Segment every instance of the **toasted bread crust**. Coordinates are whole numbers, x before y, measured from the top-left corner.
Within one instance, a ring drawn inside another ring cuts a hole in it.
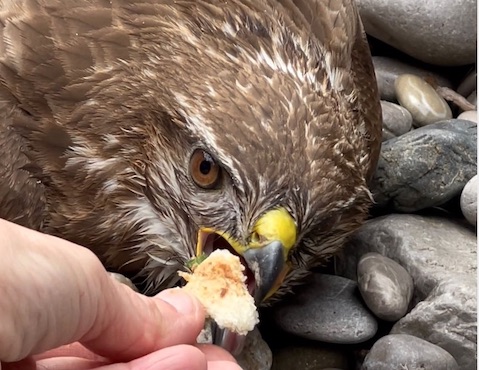
[[[216,250],[201,263],[197,266],[192,274],[183,272],[178,272],[187,282],[186,286],[183,288],[197,297],[204,306],[208,316],[212,318],[217,323],[220,328],[228,329],[241,335],[245,335],[254,328],[258,321],[258,313],[255,306],[253,297],[249,293],[245,283],[247,278],[243,275],[244,267],[241,263],[239,258],[226,250]]]

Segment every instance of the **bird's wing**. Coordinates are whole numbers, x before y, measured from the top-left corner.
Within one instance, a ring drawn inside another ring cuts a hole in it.
[[[65,131],[55,125],[56,117],[67,117],[73,112],[75,104],[85,100],[85,95],[96,82],[94,76],[101,78],[102,68],[107,69],[113,59],[128,59],[128,33],[114,23],[117,12],[110,1],[36,0],[0,0],[0,217],[6,218],[35,229],[41,228],[42,213],[45,207],[44,190],[40,170],[35,164],[29,143],[35,141],[41,148],[43,159],[51,166],[63,167],[61,155],[71,143]],[[91,76],[85,81],[84,76]]]

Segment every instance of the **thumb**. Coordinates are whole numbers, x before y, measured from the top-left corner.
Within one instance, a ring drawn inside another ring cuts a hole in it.
[[[111,295],[102,301],[102,305],[97,316],[97,323],[79,340],[83,345],[98,354],[119,361],[127,361],[147,354],[159,349],[180,344],[193,344],[204,325],[204,309],[197,299],[177,288],[163,291],[155,297],[146,297],[135,292],[114,279],[110,279],[110,283],[113,287],[105,289]]]
[[[193,343],[204,323],[204,312],[199,302],[178,289],[168,290],[152,298],[143,296],[110,278],[98,259],[87,249],[61,239],[30,230],[6,221],[0,220],[0,325],[0,361],[13,362],[72,342],[81,341],[92,350],[102,355],[127,361],[164,347],[182,343]]]

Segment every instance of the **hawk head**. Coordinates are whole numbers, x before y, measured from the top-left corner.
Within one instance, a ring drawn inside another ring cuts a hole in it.
[[[23,186],[34,189],[21,197],[30,197],[26,208],[23,199],[3,210],[3,217],[26,220],[29,212],[41,210],[41,216],[29,225],[92,248],[108,268],[128,274],[144,285],[145,292],[153,293],[179,283],[178,270],[183,270],[191,258],[221,247],[239,255],[246,268],[248,287],[259,303],[281,295],[302,279],[310,268],[325,261],[365,219],[371,198],[366,184],[377,160],[380,142],[380,111],[370,57],[355,9],[349,0],[339,1],[338,8],[330,9],[327,1],[297,1],[293,6],[270,0],[239,1],[129,2],[46,1],[24,0],[24,6],[10,6],[3,14],[0,71],[4,131],[12,127],[21,134],[18,153],[7,153],[11,162],[23,164],[8,174],[11,178],[27,172]]]

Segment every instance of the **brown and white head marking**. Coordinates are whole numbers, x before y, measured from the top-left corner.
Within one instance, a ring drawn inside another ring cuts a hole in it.
[[[198,229],[201,225],[223,230],[245,242],[255,221],[266,211],[279,206],[285,207],[297,222],[299,242],[292,255],[292,263],[301,268],[290,279],[334,252],[343,239],[365,219],[370,197],[366,182],[377,155],[377,111],[369,118],[359,83],[361,72],[355,60],[355,43],[362,41],[361,28],[353,6],[347,1],[319,1],[318,23],[309,22],[301,15],[303,1],[297,1],[297,9],[288,9],[285,1],[262,0],[204,1],[108,1],[95,4],[81,0],[51,0],[48,7],[38,0],[22,0],[22,17],[9,17],[2,29],[2,48],[7,51],[1,61],[2,99],[18,107],[8,118],[14,126],[22,127],[29,149],[27,153],[37,176],[45,185],[45,210],[42,230],[64,237],[94,249],[108,267],[127,272],[139,272],[153,291],[177,283],[176,272],[194,255]],[[219,187],[205,191],[194,184],[189,173],[189,158],[197,148],[209,153],[223,169]],[[24,61],[29,55],[36,63],[34,68]],[[45,27],[28,27],[35,20]],[[370,70],[365,74],[375,82]],[[20,33],[22,42],[14,45]]]

